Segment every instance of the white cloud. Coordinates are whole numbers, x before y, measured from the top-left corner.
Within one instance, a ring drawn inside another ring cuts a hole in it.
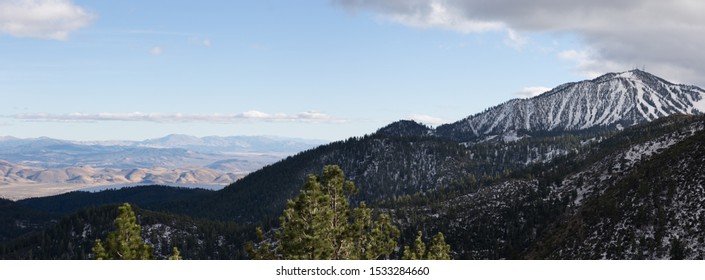
[[[11,115],[10,118],[29,121],[64,122],[85,122],[108,121],[141,122],[172,123],[190,123],[194,122],[213,123],[234,123],[246,121],[277,122],[319,123],[345,123],[347,120],[337,119],[323,113],[313,111],[296,114],[287,114],[281,113],[271,114],[258,111],[247,111],[247,112],[231,114],[194,114],[172,113],[145,113],[141,112],[125,113],[79,113],[59,114],[37,113]]]
[[[566,50],[558,53],[558,57],[564,60],[573,62],[577,71],[589,78],[595,78],[607,72],[618,72],[634,68],[634,65],[628,66],[612,61],[598,58],[597,54],[588,51]]]
[[[534,86],[536,87],[526,87],[517,92],[517,96],[521,98],[529,98],[534,97],[551,90],[551,88],[539,86]]]
[[[249,111],[242,113],[242,117],[250,119],[263,119],[271,117],[271,115],[258,111]]]
[[[209,39],[200,37],[196,35],[186,34],[178,34],[181,35],[187,35],[191,38],[188,39],[189,43],[196,45],[207,47],[211,47],[212,45],[212,41]]]
[[[526,39],[517,32],[511,29],[507,29],[507,38],[506,38],[504,43],[507,45],[516,49],[521,49],[526,43]]]
[[[160,47],[154,47],[150,49],[150,54],[157,56],[162,54],[163,53],[163,49]]]
[[[575,35],[583,45],[579,49],[560,53],[560,57],[576,63],[576,70],[588,76],[614,71],[622,71],[637,67],[645,66],[647,70],[670,80],[684,80],[684,82],[705,84],[705,35],[705,18],[701,15],[705,8],[705,1],[681,0],[666,1],[658,0],[624,0],[620,1],[604,0],[585,1],[577,0],[546,0],[526,1],[504,0],[352,0],[332,0],[350,11],[368,10],[399,23],[418,28],[442,28],[465,33],[472,33],[498,31],[507,32],[507,43],[522,42],[522,34],[542,33],[559,37],[568,34]]]
[[[428,125],[435,126],[441,125],[447,123],[447,121],[441,118],[420,114],[413,114],[409,116],[410,119],[415,121],[421,123]]]
[[[507,36],[505,42],[508,46],[519,49],[525,44],[525,39],[513,30],[507,27],[504,23],[497,21],[476,20],[465,17],[463,11],[453,6],[447,5],[441,0],[427,1],[427,6],[411,10],[403,10],[400,12],[394,12],[386,14],[384,18],[390,21],[417,28],[428,29],[436,28],[465,33],[496,32],[506,32]],[[343,2],[356,2],[354,1],[340,1]],[[410,6],[415,1],[410,1]]]
[[[464,33],[471,33],[502,30],[505,28],[504,23],[496,22],[473,20],[464,17],[461,11],[452,6],[445,5],[440,1],[429,1],[428,6],[423,9],[417,9],[410,13],[394,13],[389,15],[390,20],[414,27],[427,28],[439,28],[452,30]]]
[[[66,40],[70,33],[88,25],[95,17],[95,16],[79,6],[74,4],[69,0],[0,0],[0,32],[9,34],[18,37],[27,37],[60,40]]]

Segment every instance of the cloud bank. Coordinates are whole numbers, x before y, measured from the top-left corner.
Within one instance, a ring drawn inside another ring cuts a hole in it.
[[[274,122],[318,123],[345,123],[347,120],[337,119],[323,113],[312,111],[295,114],[287,114],[281,113],[271,114],[258,111],[248,111],[243,113],[231,114],[193,114],[171,113],[144,113],[140,112],[126,113],[93,113],[89,114],[79,113],[59,114],[37,113],[12,115],[8,117],[19,120],[32,121],[61,122],[85,122],[108,121],[139,122],[174,123],[189,123],[193,122],[214,123],[235,123],[247,121]]]
[[[0,0],[0,32],[8,34],[17,37],[27,37],[60,40],[66,40],[70,33],[88,25],[93,20],[95,16],[85,10],[81,7],[74,4],[69,0]]]
[[[584,45],[584,49],[570,50],[561,50],[560,57],[576,64],[576,69],[588,76],[614,71],[621,71],[644,66],[646,70],[670,79],[705,84],[705,35],[705,17],[701,16],[705,8],[705,1],[683,0],[664,1],[660,0],[625,0],[621,1],[603,0],[586,1],[574,0],[548,0],[526,1],[501,0],[331,0],[351,12],[372,11],[391,21],[417,28],[441,28],[467,33],[502,31],[508,32],[508,39],[521,42],[522,34],[545,33],[556,35],[570,34],[578,36]]]

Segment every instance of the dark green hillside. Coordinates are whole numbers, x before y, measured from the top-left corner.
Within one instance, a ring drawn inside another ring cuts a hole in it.
[[[48,224],[52,217],[52,216],[42,212],[34,210],[28,207],[23,206],[15,202],[0,198],[0,243],[17,238],[18,237],[44,227]]]
[[[372,203],[391,200],[411,195],[428,194],[438,191],[461,190],[474,188],[480,183],[494,181],[520,171],[537,162],[546,162],[565,154],[580,151],[589,139],[601,139],[610,134],[605,132],[586,132],[559,135],[549,134],[519,139],[513,142],[495,141],[468,145],[430,136],[400,136],[397,132],[410,130],[406,123],[400,130],[389,127],[382,130],[395,135],[376,134],[333,143],[303,152],[253,173],[220,191],[202,198],[175,202],[155,209],[206,218],[235,221],[241,223],[255,223],[276,218],[284,208],[287,199],[293,198],[303,183],[306,175],[314,173],[326,165],[339,165],[358,186],[359,192],[353,199]],[[412,126],[414,132],[422,126]]]
[[[391,139],[374,136],[368,136],[361,138],[352,138],[348,140],[334,143],[301,153],[253,173],[209,197],[189,202],[178,202],[166,208],[181,213],[204,217],[242,222],[255,223],[264,219],[277,217],[284,208],[286,200],[297,194],[307,175],[315,172],[326,165],[340,165],[359,188],[360,192],[354,199],[370,201],[401,195],[432,190],[449,185],[454,174],[461,178],[468,168],[467,151],[455,143],[428,138],[410,139],[395,138]]]
[[[17,204],[39,211],[60,215],[70,214],[81,209],[111,204],[129,203],[137,205],[144,208],[151,208],[172,201],[188,199],[194,199],[214,193],[213,191],[201,189],[180,188],[154,185],[156,186],[141,186],[118,189],[119,190],[107,190],[95,193],[79,191],[48,197],[26,199],[17,202]]]
[[[145,242],[154,246],[156,259],[164,259],[171,254],[174,246],[179,248],[184,259],[242,259],[247,257],[243,249],[244,241],[254,238],[254,228],[243,228],[231,223],[216,222],[166,214],[135,208],[138,222],[142,227],[142,236]],[[0,259],[37,259],[41,260],[54,259],[91,259],[91,252],[95,239],[105,239],[109,231],[113,230],[113,221],[117,215],[117,204],[86,209],[66,217],[43,230],[37,231],[8,242],[0,243]]]

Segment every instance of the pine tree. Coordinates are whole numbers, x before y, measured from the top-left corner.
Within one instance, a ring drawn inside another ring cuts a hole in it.
[[[427,252],[426,259],[431,260],[451,260],[450,253],[450,246],[445,241],[443,233],[439,232],[432,240]]]
[[[427,251],[427,247],[422,238],[423,234],[419,231],[415,240],[413,248],[406,246],[404,247],[403,258],[405,260],[450,260],[450,245],[446,244],[443,234],[439,232],[432,240]]]
[[[126,203],[118,208],[119,213],[114,222],[116,230],[109,233],[107,238],[103,243],[100,239],[96,241],[92,251],[96,260],[148,260],[153,258],[153,250],[152,246],[144,243],[141,237],[141,226],[137,224],[135,215],[130,204]]]
[[[365,203],[361,202],[359,207],[354,210],[352,229],[351,233],[353,238],[353,251],[349,259],[368,260],[374,260],[389,256],[393,252],[397,245],[396,239],[400,234],[399,230],[392,224],[391,219],[388,214],[381,214],[376,222],[371,219],[371,209],[367,208]]]
[[[421,260],[425,258],[426,252],[426,246],[422,239],[423,233],[419,231],[415,240],[413,248],[406,246],[404,247],[403,258],[405,260]]]
[[[672,238],[670,244],[671,242],[670,256],[671,254],[671,260],[684,260],[686,256],[685,250],[685,246],[681,240],[677,238]]]
[[[381,214],[378,220],[373,220],[371,210],[362,202],[358,208],[351,210],[347,199],[356,192],[355,185],[350,181],[346,180],[343,171],[337,166],[325,166],[321,176],[310,175],[299,195],[295,200],[290,200],[280,219],[280,227],[273,232],[273,242],[266,239],[260,228],[257,232],[259,244],[250,243],[245,247],[254,259],[318,260],[369,259],[377,259],[390,256],[396,246],[396,239],[399,235],[399,231],[391,222],[389,216]]]
[[[172,255],[168,257],[168,260],[182,260],[184,259],[180,256],[180,252],[177,247],[173,247],[172,254]]]
[[[107,257],[107,254],[104,248],[100,239],[98,239],[99,240],[96,240],[93,249],[92,247],[92,251],[94,255],[96,260],[104,260],[105,257]]]
[[[256,230],[257,239],[259,243],[258,244],[252,243],[254,242],[249,242],[245,245],[245,249],[250,255],[254,260],[273,260],[278,258],[274,253],[274,249],[272,245],[267,239],[265,239],[264,233],[262,227],[257,227]]]

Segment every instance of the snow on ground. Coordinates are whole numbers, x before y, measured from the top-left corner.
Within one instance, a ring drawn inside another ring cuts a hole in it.
[[[575,206],[580,206],[586,198],[594,193],[602,193],[607,185],[623,174],[628,173],[630,169],[634,167],[636,163],[646,160],[666,150],[670,147],[691,136],[705,128],[702,123],[698,122],[678,131],[660,137],[654,140],[632,146],[628,149],[617,153],[595,164],[591,167],[579,173],[570,176],[563,181],[562,188],[575,189],[578,195],[573,202]]]
[[[701,99],[698,101],[693,102],[693,107],[700,111],[701,113],[705,113],[705,93],[701,93]]]
[[[505,143],[514,142],[520,140],[524,138],[524,136],[520,137],[518,136],[516,131],[512,131],[505,133],[503,136],[503,140]]]

